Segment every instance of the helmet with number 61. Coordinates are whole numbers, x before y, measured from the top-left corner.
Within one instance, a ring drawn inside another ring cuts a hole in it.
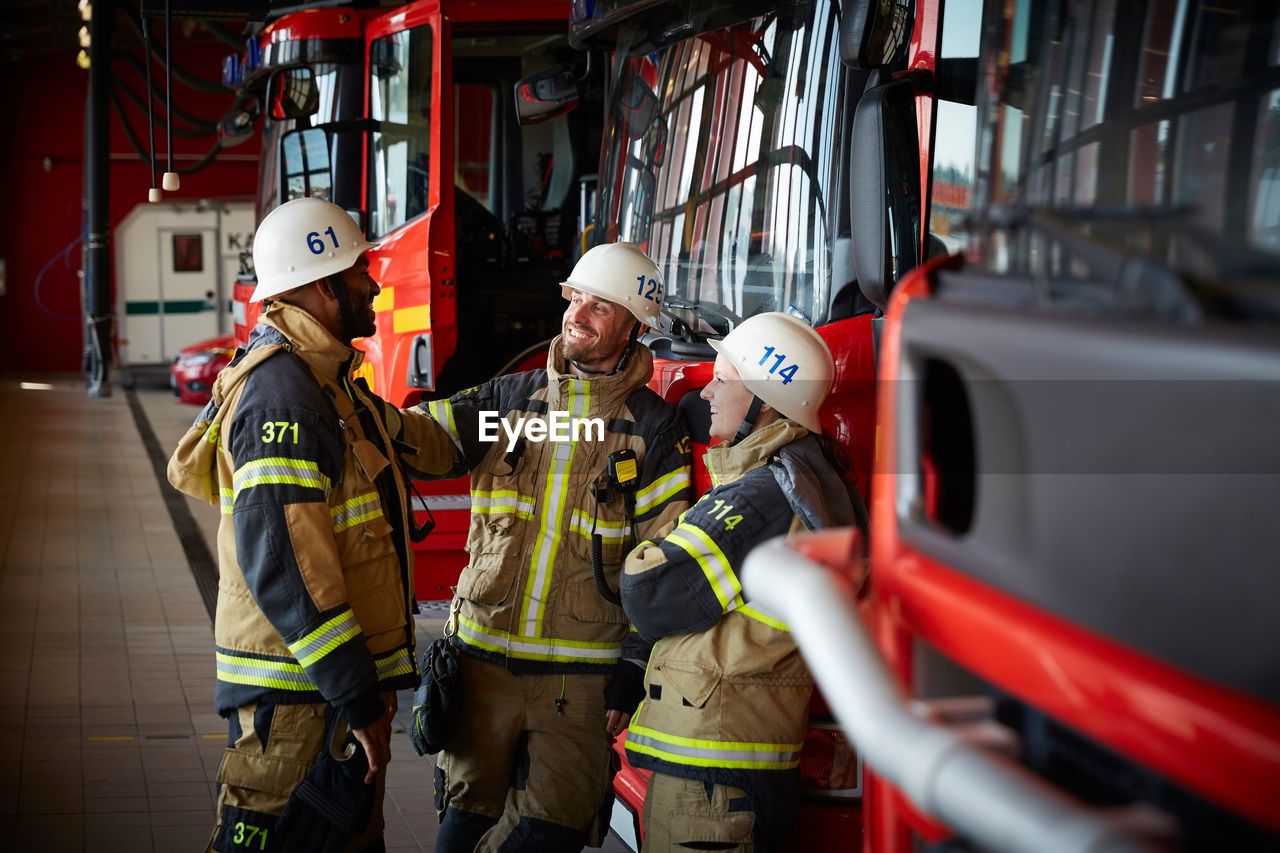
[[[253,244],[253,258],[258,283],[251,298],[254,302],[277,296],[328,276],[341,273],[354,265],[362,253],[380,244],[367,241],[350,215],[339,206],[323,199],[304,197],[285,202],[267,215],[258,227]]]
[[[746,388],[780,413],[816,433],[822,432],[818,414],[821,406],[830,391],[834,376],[834,363],[826,343],[813,328],[798,318],[781,312],[770,312],[752,316],[733,329],[724,339],[709,341],[713,348],[727,359],[737,371]]]
[[[642,324],[657,329],[664,292],[662,276],[656,264],[635,243],[615,242],[596,246],[587,251],[578,261],[567,279],[561,283],[564,297],[570,299],[572,290],[578,290],[624,307]]]

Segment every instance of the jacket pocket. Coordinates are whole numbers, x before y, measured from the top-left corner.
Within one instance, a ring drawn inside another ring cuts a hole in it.
[[[489,606],[502,604],[509,598],[516,579],[515,571],[503,572],[500,566],[490,569],[478,569],[473,564],[463,569],[455,590],[458,597],[480,604]]]
[[[628,620],[622,607],[605,599],[597,588],[593,579],[576,583],[571,596],[570,615],[576,621],[586,623],[627,624]]]
[[[655,673],[649,678],[662,684],[663,694],[669,688],[678,695],[683,704],[697,708],[703,708],[719,687],[723,673],[719,668],[691,662],[677,661],[664,661],[656,667]],[[663,695],[662,701],[666,702],[667,696]]]

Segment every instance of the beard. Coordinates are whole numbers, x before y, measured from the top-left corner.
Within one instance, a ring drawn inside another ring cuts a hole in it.
[[[562,333],[562,347],[565,359],[593,369],[608,369],[613,367],[620,356],[625,343],[610,341],[598,336],[585,340],[574,339]]]

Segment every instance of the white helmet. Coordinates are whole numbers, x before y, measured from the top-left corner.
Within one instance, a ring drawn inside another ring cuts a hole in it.
[[[618,242],[594,246],[579,259],[567,280],[561,283],[564,298],[571,299],[571,290],[578,290],[625,307],[641,324],[657,329],[664,292],[662,276],[656,264],[636,244]]]
[[[364,252],[380,244],[366,241],[351,216],[339,206],[319,198],[304,197],[285,202],[266,216],[258,227],[253,243],[253,260],[258,283],[251,298],[253,302],[276,296],[350,268]]]
[[[794,316],[779,312],[770,312],[752,316],[733,329],[723,340],[709,340],[710,345],[726,357],[738,372],[746,388],[780,413],[816,433],[822,433],[818,412],[832,385],[834,374],[834,363],[826,343],[813,328]]]

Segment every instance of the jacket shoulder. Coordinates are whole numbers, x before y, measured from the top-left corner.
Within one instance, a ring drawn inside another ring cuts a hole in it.
[[[626,398],[626,407],[640,431],[653,435],[660,435],[674,428],[687,432],[683,416],[678,406],[665,400],[646,385],[638,388]]]
[[[321,413],[333,411],[332,404],[304,360],[294,353],[284,350],[279,350],[261,362],[245,380],[238,404],[238,409],[311,409]]]

